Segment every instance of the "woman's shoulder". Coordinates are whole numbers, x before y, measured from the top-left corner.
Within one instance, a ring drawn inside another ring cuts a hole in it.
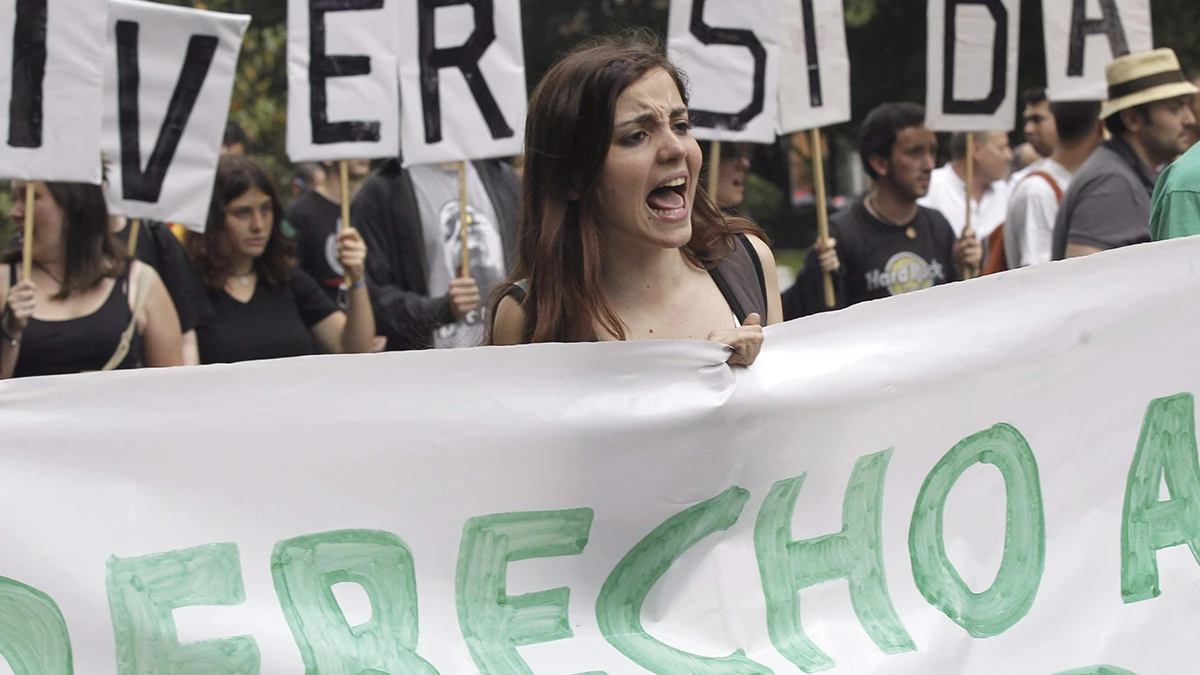
[[[500,301],[497,305],[493,322],[491,343],[498,346],[503,346],[523,344],[525,331],[526,315],[524,303],[528,297],[528,281],[520,281],[509,285]]]

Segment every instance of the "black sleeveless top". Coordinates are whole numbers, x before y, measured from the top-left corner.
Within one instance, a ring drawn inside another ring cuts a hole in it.
[[[767,289],[763,267],[753,244],[745,234],[737,233],[735,237],[735,244],[728,254],[708,270],[711,276],[740,324],[744,324],[750,314],[759,314],[763,324],[767,323],[768,311]],[[526,289],[521,285],[514,285],[506,289],[506,294],[523,304],[527,295]]]
[[[129,304],[129,271],[116,279],[107,299],[98,310],[89,315],[74,319],[59,321],[43,321],[31,318],[22,336],[20,350],[13,374],[13,378],[101,371],[116,352],[123,334],[134,317]],[[142,350],[142,338],[135,328],[128,353],[116,369],[130,369],[138,367]],[[11,265],[10,284],[16,284],[16,265]]]

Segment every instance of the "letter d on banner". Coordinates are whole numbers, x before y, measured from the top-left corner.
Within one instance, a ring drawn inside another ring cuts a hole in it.
[[[1020,14],[1020,0],[930,0],[928,13],[927,100],[927,127],[937,131],[976,131],[1011,130],[1015,125],[1017,66]]]

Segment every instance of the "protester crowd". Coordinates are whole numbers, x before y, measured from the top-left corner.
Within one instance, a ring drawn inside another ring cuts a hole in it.
[[[328,353],[358,353],[530,343],[693,338],[728,344],[735,364],[752,364],[763,340],[762,326],[977,276],[1167,238],[1200,234],[1200,129],[1196,82],[1187,81],[1171,49],[1123,56],[1108,68],[1109,94],[1105,101],[1056,101],[1037,90],[1024,95],[1025,144],[1014,152],[1004,131],[951,136],[948,163],[937,167],[938,137],[925,126],[925,110],[914,103],[887,103],[870,112],[861,126],[859,154],[872,185],[865,195],[830,218],[830,238],[814,246],[794,285],[781,291],[767,238],[752,221],[740,215],[751,154],[742,146],[725,144],[714,194],[708,194],[703,148],[692,136],[683,76],[652,41],[626,36],[599,40],[568,53],[544,78],[529,102],[525,155],[519,161],[491,160],[468,163],[467,213],[461,211],[458,165],[409,166],[397,157],[371,173],[368,162],[349,162],[347,185],[333,163],[297,165],[286,210],[272,178],[246,154],[251,142],[234,123],[228,128],[203,235],[172,225],[110,217],[100,185],[36,183],[31,278],[24,280],[20,247],[0,263],[0,297],[6,299],[0,329],[0,378],[131,368],[227,363]],[[832,275],[836,303],[826,306],[823,275]],[[342,223],[342,194],[352,194],[351,223]],[[18,225],[25,220],[25,201],[17,199],[10,216]],[[471,268],[462,269],[464,241]]]

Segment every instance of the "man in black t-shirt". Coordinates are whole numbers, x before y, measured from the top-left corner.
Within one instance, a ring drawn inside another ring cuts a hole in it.
[[[342,192],[340,170],[335,162],[323,162],[325,179],[293,201],[286,212],[286,219],[296,232],[296,256],[300,267],[319,284],[327,296],[336,302],[344,276],[344,271],[337,258],[337,235],[341,228],[341,198]],[[370,170],[369,160],[349,160],[350,186],[349,194],[352,200]]]
[[[867,196],[830,219],[830,246],[837,254],[841,268],[833,275],[838,308],[960,280],[962,268],[979,269],[983,248],[974,237],[957,241],[952,228],[942,213],[919,206],[916,201],[928,193],[932,171],[936,166],[937,138],[924,124],[925,114],[922,106],[910,103],[887,103],[873,110],[863,123],[860,153],[864,166],[875,183]],[[818,246],[811,251],[803,273],[783,297],[785,318],[791,319],[826,310],[823,300],[820,257],[826,251]]]

